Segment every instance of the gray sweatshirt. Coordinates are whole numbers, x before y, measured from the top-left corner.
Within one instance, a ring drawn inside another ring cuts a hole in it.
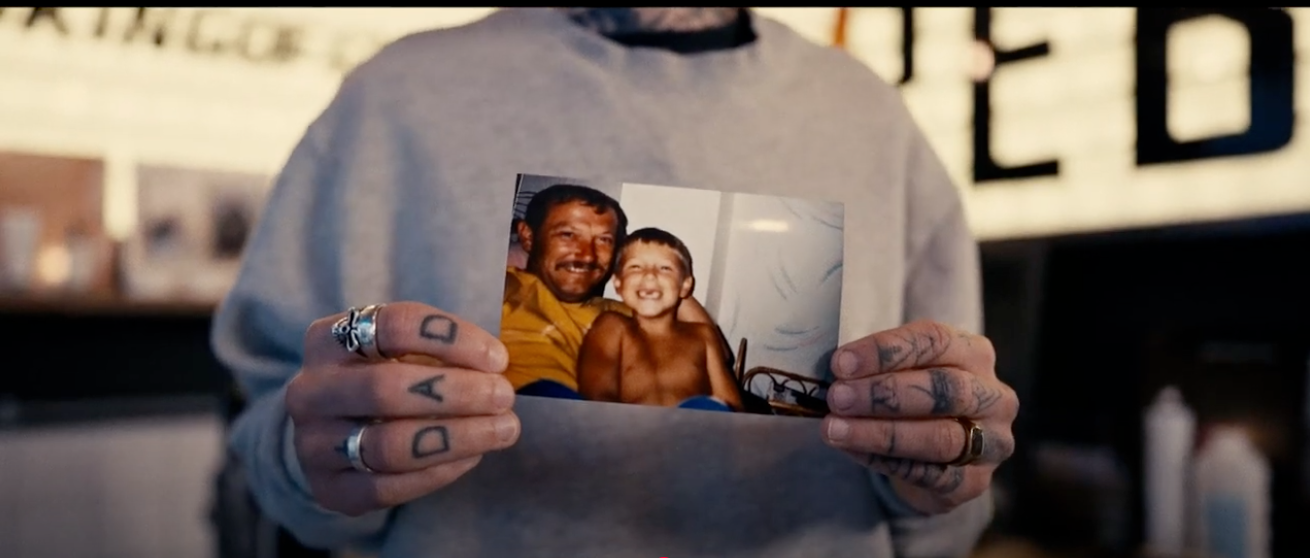
[[[504,9],[468,26],[408,35],[353,71],[288,159],[247,251],[241,276],[216,315],[212,342],[217,355],[233,371],[251,402],[232,427],[231,448],[242,460],[259,506],[306,544],[325,547],[348,545],[394,557],[640,556],[701,557],[965,557],[992,516],[990,494],[939,517],[922,516],[901,503],[882,478],[821,443],[819,420],[519,397],[522,437],[514,447],[487,456],[473,471],[445,489],[404,506],[353,518],[330,512],[313,503],[291,445],[292,432],[283,400],[285,386],[301,365],[303,334],[309,322],[352,306],[395,300],[421,301],[457,314],[494,333],[499,325],[508,226],[517,172],[836,200],[846,203],[841,342],[924,317],[978,331],[981,319],[978,259],[957,191],[894,90],[845,53],[810,43],[780,23],[755,15],[756,41],[741,48],[688,55],[620,45],[574,24],[556,9]]]

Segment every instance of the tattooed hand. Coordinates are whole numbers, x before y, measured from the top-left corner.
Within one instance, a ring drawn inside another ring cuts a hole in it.
[[[330,331],[342,314],[327,317],[313,323],[306,332],[303,368],[287,387],[285,399],[294,428],[295,451],[315,499],[325,508],[353,516],[405,503],[447,485],[472,469],[485,453],[510,446],[519,439],[520,423],[511,410],[515,395],[510,383],[501,375],[509,361],[504,347],[496,337],[468,322],[417,302],[387,303],[376,315],[378,348],[381,354],[398,358],[372,362],[341,347]],[[369,423],[360,447],[364,463],[373,473],[353,470],[345,452],[345,440],[360,421]]]
[[[832,367],[837,380],[829,390],[828,400],[832,413],[823,421],[824,440],[889,478],[894,489],[908,504],[925,513],[943,513],[986,492],[995,469],[1014,452],[1014,440],[1011,428],[1020,406],[1015,392],[995,376],[995,352],[989,340],[933,322],[921,321],[863,338],[840,348],[833,356]],[[982,455],[973,463],[962,466],[949,464],[961,457],[966,447],[967,429],[957,418],[975,422],[982,430]]]

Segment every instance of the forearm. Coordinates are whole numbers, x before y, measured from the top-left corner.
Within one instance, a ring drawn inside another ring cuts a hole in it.
[[[735,389],[726,386],[718,385],[717,382],[711,385],[711,395],[720,400],[733,410],[737,411],[741,410],[741,405],[740,398]]]
[[[722,392],[716,395],[733,409],[738,411],[742,410],[742,402],[740,394],[740,390],[733,386],[727,386],[720,391]]]
[[[723,365],[711,367],[712,381],[711,383],[713,395],[723,401],[731,408],[738,411],[742,408],[741,394],[740,390],[732,378],[730,373]],[[714,358],[721,358],[721,355],[715,354]]]
[[[278,390],[252,402],[233,424],[230,445],[243,467],[251,494],[262,511],[307,546],[334,549],[348,546],[367,551],[371,549],[386,527],[388,511],[380,511],[358,517],[350,517],[323,509],[313,499],[295,456],[290,423],[283,401],[284,390]]]

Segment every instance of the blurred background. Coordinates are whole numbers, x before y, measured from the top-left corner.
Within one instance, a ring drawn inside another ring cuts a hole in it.
[[[1310,557],[1310,326],[1310,153],[1298,109],[1308,103],[1310,8],[1185,9],[1079,8],[760,8],[815,42],[847,50],[897,87],[961,189],[983,252],[987,330],[1000,352],[998,371],[1024,401],[1017,455],[998,472],[996,519],[977,556],[1139,556],[1149,537],[1148,456],[1163,438],[1204,441],[1218,426],[1238,427],[1268,472],[1270,557]],[[255,514],[224,454],[225,427],[241,400],[207,346],[211,312],[230,285],[272,177],[350,68],[396,37],[419,30],[459,25],[487,15],[491,8],[0,8],[0,332],[9,355],[0,367],[0,557],[65,556],[200,557],[309,555]],[[1149,407],[1174,401],[1164,391],[1181,396],[1192,426],[1152,439]]]

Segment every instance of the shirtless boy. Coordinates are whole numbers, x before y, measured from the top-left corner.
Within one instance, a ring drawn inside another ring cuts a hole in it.
[[[583,341],[578,362],[578,381],[582,398],[590,400],[664,406],[689,406],[710,396],[733,410],[741,410],[741,397],[737,386],[726,366],[723,346],[714,325],[679,321],[675,317],[679,304],[692,293],[694,282],[690,253],[682,241],[672,234],[657,228],[643,228],[628,235],[620,249],[615,268],[614,285],[622,301],[633,310],[632,318],[613,312],[603,313],[596,319]]]

